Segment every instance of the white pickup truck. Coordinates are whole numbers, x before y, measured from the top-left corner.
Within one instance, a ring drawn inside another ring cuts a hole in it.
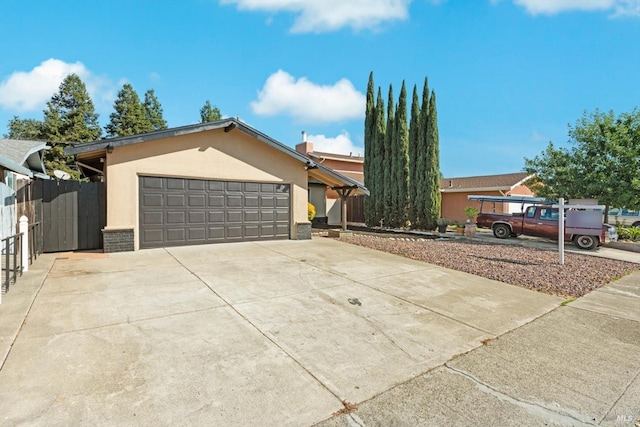
[[[610,208],[609,213],[609,222],[614,224],[618,224],[627,226],[638,227],[640,228],[640,211],[618,208]]]

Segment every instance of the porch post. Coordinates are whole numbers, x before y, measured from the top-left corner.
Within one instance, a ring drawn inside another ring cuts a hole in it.
[[[27,272],[29,268],[29,231],[28,218],[24,215],[19,218],[19,233],[22,233],[20,246],[21,250],[21,266],[23,272]]]
[[[349,188],[350,189],[336,189],[336,190],[340,197],[341,201],[341,216],[342,230],[345,231],[347,230],[347,197],[349,197],[353,189]]]

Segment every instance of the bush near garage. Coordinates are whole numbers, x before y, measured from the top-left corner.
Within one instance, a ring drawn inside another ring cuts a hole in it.
[[[315,218],[316,214],[316,209],[314,205],[312,203],[308,202],[308,220],[311,221]]]
[[[620,226],[618,229],[619,240],[640,241],[640,228],[636,227],[632,227]]]

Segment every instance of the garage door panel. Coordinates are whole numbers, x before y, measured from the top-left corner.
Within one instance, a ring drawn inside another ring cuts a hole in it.
[[[213,208],[223,208],[225,205],[225,198],[224,194],[216,195],[218,194],[214,195],[209,195],[208,198],[208,207]]]
[[[188,180],[188,190],[199,190],[204,192],[206,190],[207,186],[207,181],[200,180],[196,180],[190,179],[192,180]]]
[[[163,224],[163,222],[164,216],[162,212],[145,212],[143,216],[143,220],[144,224],[151,225],[159,225]]]
[[[204,180],[181,178],[140,177],[140,247],[142,248],[249,240],[288,238],[290,231],[290,186],[286,184]]]
[[[144,194],[142,198],[142,205],[145,207],[163,207],[164,205],[164,195],[162,194]]]
[[[226,190],[229,192],[242,192],[243,188],[243,186],[241,182],[227,182],[226,185]]]
[[[211,223],[217,223],[224,224],[225,220],[225,212],[223,211],[209,211],[208,214],[208,222]]]
[[[186,181],[185,179],[177,178],[167,178],[166,184],[166,188],[169,190],[185,190],[186,186]]]
[[[184,194],[167,194],[166,197],[166,206],[169,207],[185,207],[186,205],[186,198]]]
[[[186,233],[184,228],[167,228],[166,237],[167,242],[181,242],[186,241]]]
[[[188,206],[191,207],[202,207],[206,206],[206,195],[204,194],[199,194],[191,195],[191,193],[188,197]]]
[[[189,211],[188,214],[188,223],[191,224],[206,224],[206,218],[207,216],[205,211]]]
[[[169,224],[182,224],[182,225],[186,224],[186,213],[184,212],[167,212],[166,215],[166,223]]]
[[[191,241],[205,241],[206,239],[206,229],[203,227],[193,228],[195,227],[189,227],[188,230],[188,239]]]

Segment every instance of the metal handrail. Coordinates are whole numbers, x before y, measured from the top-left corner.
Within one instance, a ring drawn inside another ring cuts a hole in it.
[[[42,254],[42,243],[40,237],[40,232],[41,222],[36,222],[29,225],[29,264],[33,264],[33,261],[37,259],[38,255]]]
[[[23,233],[19,233],[0,240],[2,243],[0,247],[4,249],[5,263],[3,270],[5,273],[5,278],[2,284],[4,287],[6,293],[8,294],[11,283],[15,283],[19,272],[21,277],[23,268],[21,264],[21,257],[17,255],[21,253]],[[11,249],[13,249],[13,253],[11,254]],[[13,257],[13,263],[10,262]]]

